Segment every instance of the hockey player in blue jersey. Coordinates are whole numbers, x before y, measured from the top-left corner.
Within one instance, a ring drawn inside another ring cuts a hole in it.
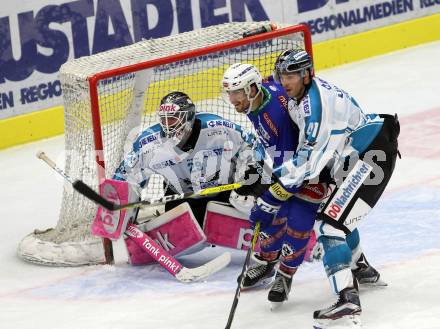
[[[306,181],[313,181],[324,171],[329,171],[333,184],[333,190],[320,209],[315,227],[319,242],[323,244],[324,254],[323,263],[333,291],[338,295],[338,301],[328,308],[313,312],[316,322],[330,322],[337,319],[358,321],[361,309],[357,284],[380,284],[380,275],[367,261],[360,246],[357,225],[377,202],[385,188],[393,172],[398,151],[397,138],[400,130],[397,117],[388,115],[365,114],[354,99],[343,90],[313,75],[313,64],[310,56],[302,49],[285,50],[276,60],[274,74],[275,80],[280,81],[289,96],[289,113],[291,118],[299,128],[299,145],[293,157],[274,170],[286,199]],[[282,201],[273,196],[270,189],[260,197],[272,207],[281,205]],[[260,213],[266,213],[265,209],[260,207]]]
[[[268,203],[262,198],[258,198],[258,205],[253,207],[251,214],[257,209],[263,208],[270,214],[268,219],[258,218],[261,224],[260,243],[261,251],[253,256],[254,262],[246,273],[243,288],[250,288],[273,276],[275,265],[279,263],[279,267],[276,272],[275,279],[268,294],[268,300],[276,305],[287,300],[291,287],[293,276],[303,261],[306,248],[315,220],[317,209],[325,194],[325,186],[320,184],[305,184],[296,191],[295,195],[281,206],[277,205],[273,206]],[[253,65],[237,63],[231,66],[225,71],[222,82],[225,97],[235,108],[236,112],[246,114],[257,132],[260,141],[264,145],[267,157],[265,161],[278,168],[287,158],[291,158],[297,147],[298,141],[298,129],[290,119],[287,107],[288,97],[279,84],[268,80],[263,81],[259,72]],[[260,181],[237,192],[247,194],[260,195],[255,189],[261,188]]]

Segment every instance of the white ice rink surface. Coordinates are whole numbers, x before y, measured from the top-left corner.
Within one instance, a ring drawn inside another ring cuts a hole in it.
[[[34,229],[54,226],[57,221],[61,199],[62,181],[43,163],[35,157],[36,151],[42,149],[58,161],[62,160],[63,137],[52,139],[0,151],[0,329],[51,329],[218,328],[224,328],[236,286],[236,277],[240,272],[245,252],[234,251],[232,262],[226,269],[210,277],[206,282],[190,284],[179,283],[158,265],[134,268],[127,265],[123,249],[117,248],[117,266],[94,266],[78,268],[51,268],[27,264],[16,257],[16,248],[20,240]],[[394,175],[381,201],[360,227],[362,245],[370,262],[377,267],[389,285],[386,289],[361,290],[362,316],[363,327],[371,329],[390,328],[426,329],[440,328],[440,60],[440,41],[318,73],[322,77],[350,92],[367,112],[398,113],[401,120],[400,148],[403,158],[398,161]],[[307,263],[297,272],[289,300],[281,309],[271,313],[267,299],[267,289],[242,293],[232,328],[279,328],[312,329],[312,312],[334,302],[321,263]],[[213,248],[183,259],[182,263],[188,267],[197,266],[224,251],[220,248]]]

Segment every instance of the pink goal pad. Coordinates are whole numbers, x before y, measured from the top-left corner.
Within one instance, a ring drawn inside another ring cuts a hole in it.
[[[133,209],[124,209],[116,211],[111,211],[103,207],[99,207],[96,215],[91,227],[91,233],[94,235],[115,240],[117,240],[125,230],[131,213],[133,213]],[[129,203],[129,194],[132,193],[129,189],[128,183],[124,181],[118,181],[109,179],[105,179],[101,183],[99,187],[100,194],[108,200],[118,205]]]
[[[242,250],[247,250],[251,245],[253,230],[250,228],[251,224],[246,215],[238,211],[233,207],[229,205],[216,202],[209,202],[208,205],[204,223],[204,231],[207,237],[207,241],[211,244]],[[259,244],[256,245],[255,251],[259,252]]]
[[[196,252],[204,248],[206,239],[205,234],[196,220],[187,202],[185,202],[169,211],[138,226],[141,231],[145,232],[166,251],[171,255],[175,257]],[[156,262],[153,258],[138,246],[135,242],[128,238],[124,238],[132,265],[144,265]]]

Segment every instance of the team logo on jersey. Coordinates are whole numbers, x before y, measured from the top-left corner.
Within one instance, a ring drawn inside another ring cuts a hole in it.
[[[154,134],[148,135],[144,137],[141,138],[139,142],[140,146],[145,145],[158,139],[159,132]]]
[[[311,115],[310,106],[310,100],[309,96],[308,96],[303,99],[303,111],[305,116],[309,116]]]
[[[267,112],[266,111],[263,115],[263,117],[267,124],[274,134],[278,137],[278,131],[276,126],[275,125]]]
[[[222,126],[233,129],[235,126],[234,124],[229,121],[223,120],[209,120],[208,122],[207,120],[207,125],[210,127]]]
[[[277,97],[279,98],[278,99],[280,103],[281,103],[284,108],[284,109],[288,109],[288,101],[286,97],[282,95],[281,95]]]

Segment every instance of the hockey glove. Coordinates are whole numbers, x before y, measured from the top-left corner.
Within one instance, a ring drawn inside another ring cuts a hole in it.
[[[251,210],[250,217],[249,218],[252,223],[252,228],[254,228],[257,222],[260,222],[260,228],[263,230],[267,228],[271,225],[274,218],[281,206],[273,205],[264,201],[263,197],[258,197],[254,206]]]
[[[256,203],[252,209],[250,216],[250,220],[254,226],[256,222],[260,221],[261,225],[261,229],[263,230],[271,225],[274,218],[276,214],[281,207],[281,205],[293,195],[293,193],[287,191],[279,182],[275,184],[271,185],[269,189],[264,192],[261,196],[257,198]]]

